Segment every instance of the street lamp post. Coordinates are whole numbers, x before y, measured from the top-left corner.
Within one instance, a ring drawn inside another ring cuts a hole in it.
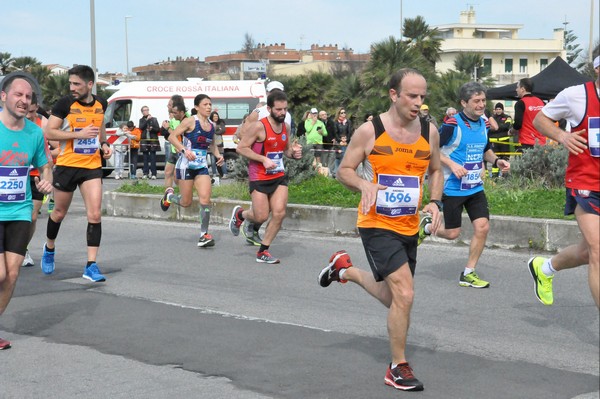
[[[95,94],[97,93],[97,77],[96,54],[96,48],[95,25],[95,4],[94,0],[90,0],[90,18],[91,40],[91,66],[94,72],[95,76],[95,83],[92,89],[92,93]]]
[[[126,82],[130,81],[129,80],[129,70],[128,51],[128,19],[133,18],[130,16],[125,16],[125,42],[126,62]]]

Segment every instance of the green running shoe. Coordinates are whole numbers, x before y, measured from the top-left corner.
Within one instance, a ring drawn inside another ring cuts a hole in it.
[[[534,281],[534,291],[539,301],[543,304],[549,306],[553,304],[553,292],[552,283],[554,276],[546,276],[542,271],[542,266],[546,259],[542,257],[533,257],[528,262],[529,271]]]
[[[462,272],[459,279],[459,285],[464,287],[483,288],[488,288],[490,285],[490,283],[479,278],[475,271],[474,271],[466,275]]]
[[[432,223],[432,219],[430,214],[427,213],[426,212],[420,221],[419,226],[418,237],[418,241],[417,245],[420,245],[426,237],[427,237],[431,234],[426,233],[424,229],[427,224],[431,224]]]

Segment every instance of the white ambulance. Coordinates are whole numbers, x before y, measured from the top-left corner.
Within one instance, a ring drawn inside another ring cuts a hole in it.
[[[192,111],[194,97],[199,94],[206,94],[211,97],[213,110],[218,112],[221,119],[225,120],[227,129],[223,137],[226,161],[229,170],[233,170],[233,163],[237,157],[233,135],[245,115],[251,112],[259,102],[266,102],[266,93],[264,84],[262,80],[222,81],[205,81],[198,78],[188,78],[188,81],[138,81],[118,84],[118,89],[108,100],[108,106],[105,116],[105,123],[108,143],[128,145],[130,141],[125,137],[116,135],[116,131],[121,124],[132,120],[137,127],[142,116],[141,108],[147,106],[152,116],[157,118],[159,124],[169,119],[167,104],[172,95],[179,94],[184,98],[188,111]],[[161,150],[157,155],[157,165],[164,168],[164,138],[160,135]],[[105,175],[111,174],[114,163],[110,158],[105,168]],[[138,163],[142,161],[142,154],[140,154]]]

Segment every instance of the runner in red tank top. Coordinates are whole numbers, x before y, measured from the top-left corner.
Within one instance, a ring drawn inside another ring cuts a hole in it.
[[[596,304],[600,309],[600,152],[600,57],[596,56],[593,64],[596,77],[596,81],[566,88],[535,117],[534,124],[544,135],[564,145],[569,151],[569,156],[566,174],[566,197],[565,214],[575,214],[582,237],[581,241],[564,249],[550,259],[535,256],[529,260],[528,266],[534,281],[535,294],[544,305],[553,305],[553,289],[552,284],[555,272],[588,264],[588,282],[592,296]],[[555,122],[563,117],[574,127],[570,133],[560,129]]]
[[[267,107],[270,114],[267,118],[251,123],[245,129],[240,142],[237,147],[237,152],[249,160],[249,185],[252,201],[252,207],[245,211],[240,205],[234,208],[229,226],[231,231],[235,236],[239,235],[240,227],[245,219],[257,224],[265,223],[271,213],[271,219],[267,227],[258,252],[256,256],[256,262],[273,264],[281,261],[271,255],[268,250],[279,230],[285,216],[288,198],[288,181],[283,156],[290,158],[298,159],[302,157],[302,147],[296,142],[290,143],[289,136],[290,126],[285,123],[285,118],[287,111],[287,95],[282,91],[276,90],[271,92],[267,98]]]

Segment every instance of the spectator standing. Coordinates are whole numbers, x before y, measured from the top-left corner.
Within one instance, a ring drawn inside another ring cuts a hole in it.
[[[114,151],[115,167],[115,179],[118,180],[123,178],[124,164],[125,155],[127,154],[128,150],[128,145],[124,144],[113,144]],[[130,129],[127,123],[122,123],[116,133],[117,136],[121,137],[125,137],[131,140],[136,137],[130,133]]]
[[[223,135],[226,131],[226,122],[222,119],[220,117],[217,111],[213,111],[210,116],[210,120],[214,124],[215,128],[214,141],[218,148],[220,154],[223,155],[224,153],[224,148]],[[225,161],[221,166],[217,166],[214,158],[211,153],[211,165],[213,176],[216,176],[218,170],[219,177],[225,179],[227,178],[227,167]]]
[[[452,117],[457,114],[457,112],[456,108],[452,107],[448,107],[445,113],[445,115],[443,119],[443,123],[446,123],[448,119]]]
[[[429,113],[429,109],[428,105],[424,104],[420,107],[419,115],[421,119],[422,118],[425,122],[433,123],[438,129],[438,125],[437,122],[433,116]]]
[[[352,135],[354,131],[352,121],[348,117],[346,109],[344,107],[340,107],[337,111],[335,116],[334,125],[334,133],[336,142],[340,142],[342,136],[346,136],[346,139],[348,143],[351,141]],[[370,116],[372,120],[373,114],[366,114],[365,122]]]
[[[335,153],[334,146],[336,141],[334,133],[334,123],[332,118],[328,118],[328,113],[324,110],[320,110],[318,116],[319,120],[323,122],[325,126],[325,130],[329,133],[325,136],[323,136],[323,149],[322,153],[321,158],[323,165],[327,167],[330,175],[332,175],[334,171],[335,165]]]
[[[305,111],[297,128],[296,132],[296,136],[299,137],[304,136],[306,132],[305,127],[305,122],[310,115],[310,110],[306,110],[308,111]]]
[[[495,130],[491,129],[489,136],[497,140],[504,139],[504,141],[492,143],[492,150],[497,154],[510,152],[510,148],[509,141],[510,137],[509,132],[512,126],[513,119],[504,112],[504,106],[501,102],[496,103],[492,117],[496,122],[499,127]],[[499,156],[504,159],[508,159],[510,157],[505,154],[500,154]]]
[[[143,115],[139,122],[139,127],[142,132],[142,138],[140,147],[143,154],[143,179],[151,178],[155,181],[157,173],[156,166],[156,152],[160,150],[160,145],[158,137],[160,126],[156,118],[152,117],[147,106],[143,106],[141,109]]]
[[[565,176],[566,196],[565,215],[574,213],[582,236],[579,243],[565,248],[551,258],[533,257],[528,262],[530,272],[534,280],[535,294],[544,305],[553,305],[553,279],[556,272],[588,264],[588,283],[594,302],[600,309],[600,142],[598,138],[600,134],[600,55],[593,60],[594,71],[596,75],[595,81],[567,88],[560,92],[554,100],[546,105],[534,120],[535,127],[545,135],[566,147],[569,151],[568,163]],[[554,123],[562,118],[566,119],[572,127],[571,134],[564,131]]]
[[[136,173],[137,169],[138,157],[139,153],[140,143],[142,133],[140,129],[135,126],[133,121],[128,121],[127,126],[130,132],[130,149],[129,147],[130,154],[129,158],[130,168],[130,179],[137,179]]]
[[[325,124],[318,118],[318,112],[317,108],[311,108],[310,114],[305,122],[306,138],[306,142],[310,149],[313,151],[317,168],[322,166],[321,157],[323,146],[323,137],[328,134]]]
[[[522,78],[517,84],[516,92],[519,99],[515,104],[514,108],[515,112],[513,125],[509,132],[512,135],[518,135],[518,141],[520,144],[520,151],[533,148],[536,142],[540,145],[546,145],[546,138],[537,130],[533,124],[534,119],[544,105],[543,101],[537,97],[535,97],[532,93],[534,87],[533,82],[530,78]]]

